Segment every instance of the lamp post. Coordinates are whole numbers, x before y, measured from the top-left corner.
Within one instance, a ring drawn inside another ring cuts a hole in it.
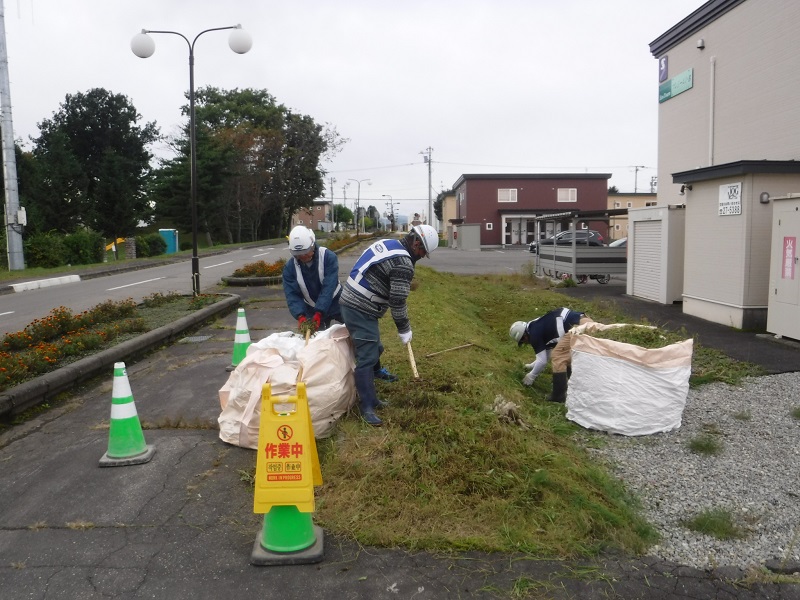
[[[395,219],[394,212],[393,199],[391,195],[386,194],[382,194],[382,197],[388,197],[389,201],[387,203],[389,207],[390,221],[390,229],[393,233],[395,230]]]
[[[371,186],[371,180],[367,178],[362,180],[350,179],[347,180],[349,186],[349,182],[356,182],[358,186],[357,189],[356,212],[355,215],[356,237],[358,238],[359,230],[359,223],[360,201],[360,186],[362,182],[366,182]]]
[[[190,152],[190,191],[192,226],[192,287],[194,296],[200,295],[200,283],[198,249],[197,185],[196,136],[194,82],[194,46],[200,36],[211,31],[232,30],[229,39],[229,47],[238,54],[243,54],[249,51],[252,45],[252,37],[238,25],[207,29],[197,34],[191,42],[187,37],[177,31],[157,30],[143,30],[133,37],[130,44],[132,52],[140,58],[149,58],[155,51],[155,41],[147,34],[170,34],[179,36],[187,43],[189,50],[189,80]]]

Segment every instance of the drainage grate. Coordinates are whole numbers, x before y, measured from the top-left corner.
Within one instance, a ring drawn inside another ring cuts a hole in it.
[[[210,335],[201,335],[203,336],[198,336],[186,337],[179,340],[178,343],[188,344],[189,343],[197,343],[204,342],[214,336]]]

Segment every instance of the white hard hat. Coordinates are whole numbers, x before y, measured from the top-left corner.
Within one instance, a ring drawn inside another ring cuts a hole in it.
[[[296,226],[290,232],[288,241],[290,253],[294,256],[301,256],[307,254],[313,246],[315,242],[315,237],[312,231],[303,226]]]
[[[509,332],[510,337],[516,342],[517,342],[519,346],[522,342],[522,338],[525,334],[527,329],[527,323],[522,321],[515,321],[511,326]]]
[[[437,231],[430,225],[421,224],[413,227],[412,231],[420,237],[423,243],[426,253],[428,256],[438,247],[439,241],[439,237]]]

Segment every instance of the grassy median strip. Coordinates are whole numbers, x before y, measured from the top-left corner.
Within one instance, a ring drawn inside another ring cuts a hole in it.
[[[575,557],[613,548],[635,553],[645,550],[657,535],[638,513],[637,503],[616,480],[592,460],[573,434],[578,427],[565,419],[565,407],[545,401],[550,385],[549,369],[529,388],[522,387],[523,365],[534,359],[531,348],[518,348],[508,337],[508,327],[513,320],[528,320],[565,304],[588,312],[597,322],[626,322],[613,304],[584,304],[568,298],[526,276],[460,276],[418,267],[415,289],[409,299],[414,345],[421,381],[413,381],[404,347],[400,343],[390,316],[380,320],[385,350],[382,363],[401,375],[400,383],[379,384],[379,394],[391,403],[381,414],[387,423],[381,428],[368,427],[355,417],[342,421],[335,437],[318,443],[325,482],[318,495],[317,518],[325,528],[367,544],[434,550],[526,551],[544,557]],[[702,351],[700,377],[712,372],[731,378],[758,373],[753,366],[736,363],[717,353]],[[491,409],[498,396],[517,405],[527,429],[500,419]],[[462,346],[466,347],[426,358],[427,354]]]

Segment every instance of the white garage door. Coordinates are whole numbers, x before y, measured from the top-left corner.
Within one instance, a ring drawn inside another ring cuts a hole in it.
[[[662,240],[662,220],[652,221],[637,221],[633,223],[635,245],[632,259],[633,283],[632,290],[634,296],[652,300],[659,300],[660,283],[663,275],[663,261],[661,256]]]

